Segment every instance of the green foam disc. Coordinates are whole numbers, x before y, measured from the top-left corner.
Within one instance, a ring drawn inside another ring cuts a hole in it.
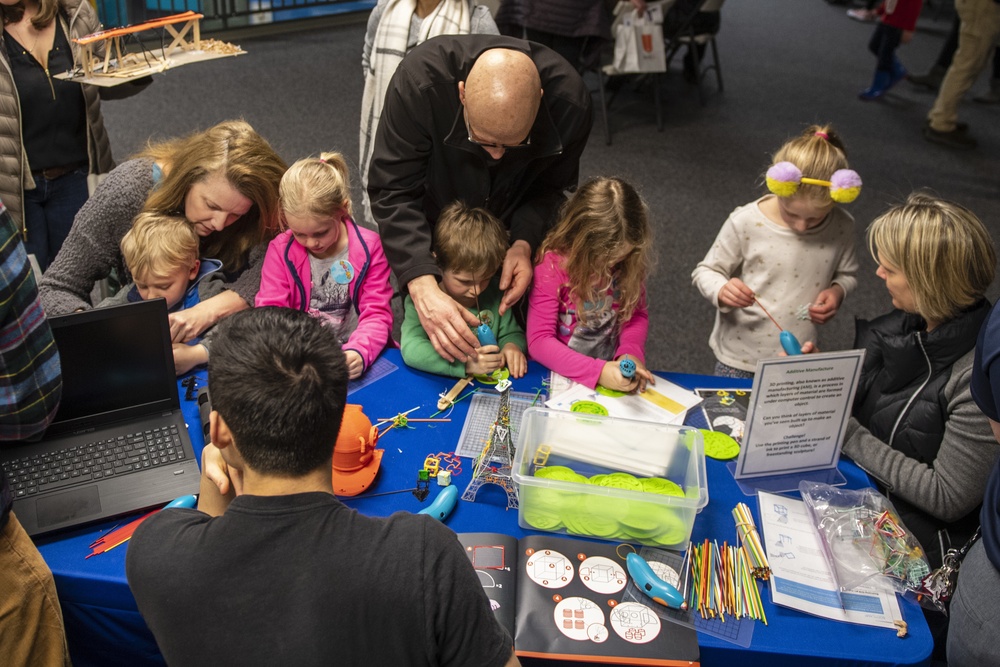
[[[601,486],[633,491],[642,491],[643,487],[638,478],[630,474],[621,472],[605,475],[597,484]]]
[[[582,483],[586,484],[590,481],[585,477],[577,473],[570,468],[565,466],[548,466],[537,468],[534,473],[535,477],[560,481]]]
[[[704,442],[704,452],[706,456],[718,460],[729,460],[738,456],[740,449],[740,444],[734,439],[725,433],[701,429]]]
[[[679,485],[670,480],[659,478],[647,478],[640,480],[643,492],[672,496],[684,497],[684,491]]]
[[[558,514],[542,510],[530,509],[525,509],[522,515],[525,522],[534,528],[540,530],[551,531],[559,529],[563,524]]]
[[[609,414],[607,409],[599,403],[592,401],[577,401],[572,404],[570,410],[571,412],[587,414],[594,414],[607,416]]]
[[[597,385],[595,388],[596,393],[606,396],[616,398],[626,396],[629,392],[620,391],[605,387],[601,385]]]

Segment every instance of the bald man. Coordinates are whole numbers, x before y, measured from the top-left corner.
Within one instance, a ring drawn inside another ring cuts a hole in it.
[[[368,176],[368,193],[386,254],[401,287],[408,290],[424,328],[438,353],[449,361],[469,359],[479,345],[471,328],[479,324],[474,315],[438,288],[440,273],[431,251],[433,227],[442,208],[460,199],[470,206],[486,208],[503,221],[510,232],[511,245],[503,265],[500,284],[505,293],[500,308],[501,315],[523,296],[531,282],[533,253],[555,221],[566,192],[577,187],[580,159],[592,126],[590,93],[573,67],[553,51],[535,43],[508,37],[470,35],[436,37],[412,49],[401,63],[388,87]]]

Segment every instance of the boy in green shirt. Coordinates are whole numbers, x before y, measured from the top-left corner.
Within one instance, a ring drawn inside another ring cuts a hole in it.
[[[513,378],[522,378],[527,368],[525,335],[509,309],[502,317],[498,312],[502,296],[495,276],[503,261],[509,245],[507,232],[500,221],[485,209],[468,207],[463,202],[454,202],[443,210],[435,226],[433,247],[435,258],[442,273],[439,288],[491,327],[498,345],[479,346],[476,355],[467,361],[449,362],[437,353],[422,326],[411,298],[407,296],[404,303],[405,312],[401,332],[401,354],[407,365],[422,371],[459,378],[469,375],[485,375],[506,366]]]

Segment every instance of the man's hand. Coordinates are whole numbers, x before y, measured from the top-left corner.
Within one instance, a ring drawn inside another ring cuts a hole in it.
[[[834,284],[829,288],[820,292],[813,304],[810,305],[809,312],[810,320],[816,324],[823,324],[831,319],[838,311],[840,305],[845,297],[845,293],[842,287],[838,284]]]
[[[211,443],[206,443],[202,453],[202,471],[198,506],[199,510],[213,516],[218,516],[224,513],[232,499],[242,493],[242,471],[227,465],[219,449]]]
[[[507,251],[503,265],[499,287],[504,294],[498,310],[501,317],[510,308],[520,300],[527,290],[531,282],[533,271],[530,246],[524,240],[518,240]]]
[[[736,308],[745,308],[751,306],[754,302],[755,296],[754,292],[739,279],[734,277],[729,280],[720,290],[718,296],[718,301],[720,305]]]
[[[353,350],[345,350],[345,356],[350,380],[357,379],[362,373],[364,369],[363,359],[359,353]]]
[[[458,360],[467,361],[474,357],[479,343],[470,327],[477,327],[480,323],[476,316],[461,306],[440,289],[434,276],[424,275],[410,281],[407,287],[422,326],[434,348],[441,357],[451,362]]]

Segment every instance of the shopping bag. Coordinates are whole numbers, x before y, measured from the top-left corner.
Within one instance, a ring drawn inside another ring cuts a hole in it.
[[[640,17],[637,11],[633,9],[622,17],[615,27],[615,41],[614,58],[609,73],[617,74],[655,72],[666,72],[666,58],[662,27],[662,13],[647,11]]]

